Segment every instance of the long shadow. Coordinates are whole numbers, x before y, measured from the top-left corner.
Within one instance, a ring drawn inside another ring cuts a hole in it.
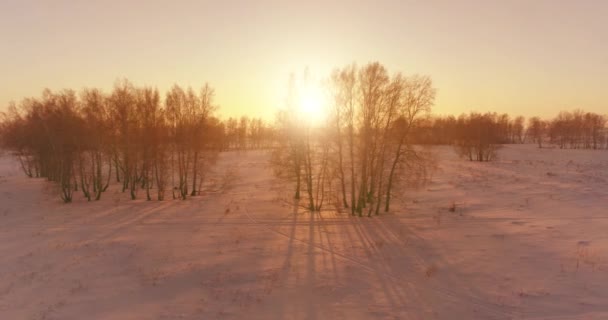
[[[291,274],[293,264],[292,260],[294,253],[294,240],[296,237],[296,232],[298,223],[299,213],[299,205],[297,200],[294,200],[292,207],[291,216],[291,223],[290,228],[288,233],[289,237],[285,250],[285,257],[281,266],[281,273],[280,278],[284,281],[288,281],[289,277]],[[288,314],[290,310],[286,310],[286,305],[281,304],[277,306],[278,313],[284,316]]]
[[[443,277],[439,277],[441,284],[434,280],[436,270],[434,268],[436,264],[444,266],[450,266],[425,240],[415,235],[408,227],[400,226],[406,230],[409,237],[407,242],[402,242],[392,228],[399,226],[399,222],[388,215],[371,219],[360,225],[372,239],[382,239],[388,243],[397,243],[390,247],[390,254],[399,258],[399,263],[393,265],[379,261],[380,268],[403,279],[408,282],[410,287],[414,288],[426,305],[428,310],[437,309],[438,301],[443,309],[454,308],[462,309],[465,305],[470,312],[480,312],[486,316],[506,319],[510,318],[516,313],[514,309],[492,303],[485,299],[481,293],[474,291],[469,284],[465,283],[458,274],[454,274],[450,267],[445,270],[441,270]],[[428,261],[421,255],[422,251],[427,256],[433,257],[433,261]],[[409,260],[404,270],[403,264],[404,258]],[[445,276],[446,271],[450,276]]]
[[[336,232],[328,230],[328,225],[324,221],[322,213],[317,213],[319,221],[319,233],[320,237],[321,245],[323,245],[323,232],[325,235],[325,239],[327,246],[333,251],[329,252],[330,256],[331,270],[333,271],[334,279],[339,279],[339,275],[337,272],[337,264],[335,255],[333,252],[335,249],[334,245],[331,239],[331,232]],[[323,255],[324,261],[324,265],[327,270],[327,265],[325,262],[325,255]],[[333,227],[337,229],[337,226]]]
[[[316,283],[317,274],[316,267],[316,255],[314,243],[315,243],[315,222],[314,218],[315,216],[314,212],[309,214],[308,239],[309,243],[307,249],[307,277],[306,290],[309,291],[307,298],[306,319],[317,319],[317,315],[316,304],[314,303],[312,298],[313,294],[313,290]]]
[[[131,228],[141,223],[154,214],[159,212],[172,206],[172,202],[168,201],[167,202],[155,203],[151,206],[149,206],[143,210],[139,212],[131,212],[125,213],[125,217],[114,223],[102,226],[108,230],[108,231],[91,239],[87,239],[94,242],[101,241],[106,239],[110,239],[126,230],[126,229]]]
[[[516,297],[516,292],[508,292],[507,296],[511,295],[508,302],[492,293],[487,292],[464,279],[470,279],[470,274],[465,274],[461,264],[451,264],[425,239],[416,234],[412,226],[404,224],[402,219],[389,215],[374,218],[360,224],[366,234],[374,240],[388,235],[387,241],[392,241],[398,244],[389,251],[394,255],[400,257],[414,257],[415,267],[405,269],[421,276],[413,283],[426,292],[425,296],[437,301],[449,302],[449,306],[441,305],[443,309],[461,306],[466,306],[466,310],[475,314],[498,319],[506,319],[517,317],[547,315],[547,309],[541,313],[531,313],[533,309],[550,302],[546,300],[525,299],[525,292],[523,297]],[[510,243],[506,245],[525,248],[536,256],[541,256],[545,259],[560,261],[563,257],[547,250],[526,238],[516,236],[509,239]],[[380,267],[398,276],[403,269],[403,263],[399,264],[388,263]],[[575,315],[580,313],[568,309],[564,303],[561,307],[554,306],[550,309],[557,308],[549,313],[555,315],[566,312]],[[435,275],[425,276],[426,268],[435,264],[443,267]],[[501,230],[489,224],[485,225],[485,234],[499,234]],[[603,312],[608,311],[608,307],[590,306],[586,309]],[[486,276],[495,277],[491,273]],[[551,281],[549,276],[546,281]],[[495,228],[496,232],[492,232]],[[516,302],[519,298],[520,302]]]
[[[428,302],[420,298],[417,290],[408,283],[399,283],[393,278],[385,275],[393,275],[386,263],[387,258],[384,254],[381,249],[388,242],[384,235],[378,234],[374,228],[368,227],[374,218],[353,218],[353,227],[354,231],[359,238],[357,239],[362,246],[366,253],[366,263],[376,272],[375,277],[377,282],[380,286],[383,294],[389,305],[391,312],[398,312],[405,313],[412,308],[428,310]]]

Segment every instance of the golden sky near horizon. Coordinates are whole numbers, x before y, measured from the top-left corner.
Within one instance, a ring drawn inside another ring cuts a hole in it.
[[[392,72],[430,74],[438,91],[434,114],[455,114],[472,111],[493,111],[528,116],[537,115],[549,117],[561,110],[580,108],[606,114],[608,108],[608,1],[551,1],[547,0],[479,1],[229,1],[51,1],[5,0],[0,3],[0,111],[11,101],[38,95],[45,86],[52,89],[94,87],[110,90],[115,80],[125,77],[139,85],[153,85],[164,91],[173,84],[198,87],[208,81],[216,90],[216,100],[224,117],[245,114],[271,119],[282,104],[290,72],[303,72],[306,66],[317,79],[328,76],[332,69],[356,62],[360,65],[372,61],[380,61]]]

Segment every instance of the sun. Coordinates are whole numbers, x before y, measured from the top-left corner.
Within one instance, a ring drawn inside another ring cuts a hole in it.
[[[325,116],[326,99],[319,88],[309,87],[302,91],[300,98],[300,111],[302,115],[315,124],[319,124],[324,120]]]

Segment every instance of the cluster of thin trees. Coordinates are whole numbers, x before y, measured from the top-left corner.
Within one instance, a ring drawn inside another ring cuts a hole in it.
[[[279,114],[277,124],[277,147],[274,152],[273,159],[277,173],[293,181],[295,199],[303,199],[310,211],[320,211],[325,203],[332,199],[338,207],[348,208],[352,215],[367,216],[389,210],[392,196],[397,183],[420,181],[427,177],[432,163],[429,153],[413,144],[412,134],[434,104],[435,92],[430,78],[425,76],[405,76],[399,73],[392,75],[380,63],[371,63],[359,68],[354,65],[334,70],[326,84],[330,101],[325,122],[317,125],[306,122],[301,113],[299,90],[309,85],[305,76],[302,84],[298,84],[295,75],[290,80],[286,109]]]
[[[608,118],[599,114],[578,110],[571,112],[560,112],[554,119],[544,120],[539,117],[529,118],[526,125],[526,119],[521,116],[511,118],[506,114],[487,113],[483,114],[477,113],[463,114],[457,117],[453,116],[441,117],[429,117],[421,124],[417,128],[413,136],[416,143],[425,144],[454,145],[461,156],[472,161],[489,161],[495,159],[497,150],[504,144],[535,143],[540,148],[548,144],[562,148],[587,149],[608,149],[608,130],[606,126]]]
[[[543,121],[537,118],[531,119],[531,133],[541,148],[543,139],[548,139],[549,142],[562,148],[583,149],[608,149],[608,129],[606,125],[608,118],[602,115],[594,113],[576,110],[572,112],[561,112],[552,121]]]
[[[526,136],[525,125],[525,118],[521,116],[511,119],[508,114],[484,113],[486,114],[475,113],[471,113],[467,115],[461,115],[458,120],[457,132],[455,136],[455,147],[461,156],[471,161],[491,161],[497,158],[497,151],[502,144],[518,144],[525,143]]]
[[[12,105],[1,123],[1,146],[12,152],[18,159],[24,172],[31,177],[44,177],[58,185],[63,202],[71,202],[76,192],[80,192],[89,200],[99,200],[114,180],[134,200],[140,191],[145,193],[146,199],[151,200],[155,192],[157,200],[163,200],[167,191],[172,193],[172,197],[184,199],[199,194],[204,175],[222,146],[224,134],[223,124],[214,117],[214,90],[208,85],[203,86],[198,92],[175,85],[167,92],[163,102],[158,90],[148,87],[137,87],[125,80],[116,84],[112,91],[107,94],[98,89],[66,90],[55,92],[44,90],[41,97],[24,99],[19,105]]]
[[[275,129],[272,125],[265,122],[260,118],[250,118],[246,116],[243,116],[239,119],[231,117],[225,121],[225,140],[224,149],[227,150],[236,149],[240,150],[255,149],[263,149],[270,148],[274,145],[275,139]]]
[[[471,122],[471,118],[476,118],[483,117],[486,121],[491,123],[493,134],[492,141],[497,144],[515,144],[524,143],[526,139],[526,129],[525,118],[522,116],[511,118],[508,114],[486,113],[484,114],[474,113],[462,114],[458,117],[454,116],[441,116],[429,117],[426,121],[424,125],[421,125],[416,135],[417,142],[424,144],[442,144],[446,145],[457,144],[459,140],[463,140],[463,134],[468,130],[475,130],[470,126],[475,126],[475,121]]]
[[[521,116],[511,118],[508,114],[486,113],[471,113],[458,116],[436,117],[429,117],[419,126],[414,134],[415,142],[421,144],[433,144],[454,145],[459,155],[472,161],[490,161],[496,158],[497,151],[502,144],[524,143],[526,139],[525,118]]]

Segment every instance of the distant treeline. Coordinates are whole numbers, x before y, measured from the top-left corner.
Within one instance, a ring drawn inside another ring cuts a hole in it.
[[[538,117],[532,117],[527,120],[521,116],[513,118],[507,114],[487,113],[473,113],[457,116],[438,116],[430,117],[420,123],[416,130],[415,139],[419,144],[440,144],[460,146],[473,144],[484,145],[492,145],[526,143],[536,143],[540,148],[549,144],[562,148],[583,149],[608,149],[608,129],[606,125],[608,117],[594,113],[576,110],[571,112],[560,112],[555,118],[545,120]]]
[[[276,130],[273,124],[265,122],[260,118],[250,118],[246,116],[243,116],[238,119],[231,117],[224,121],[223,121],[222,125],[224,129],[224,134],[222,146],[222,150],[230,150],[234,149],[238,150],[255,149],[264,149],[273,147],[276,140]]]

